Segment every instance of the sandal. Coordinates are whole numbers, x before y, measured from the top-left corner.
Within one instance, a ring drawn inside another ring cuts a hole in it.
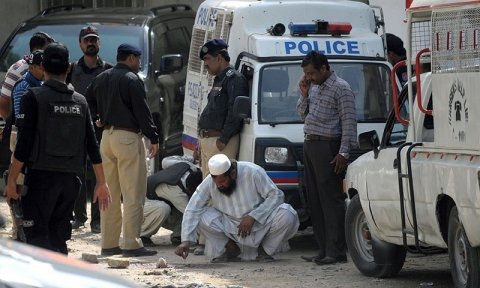
[[[267,263],[269,262],[273,262],[275,259],[271,256],[266,253],[263,247],[264,246],[259,246],[258,249],[258,256],[256,257],[256,261],[259,262]]]
[[[267,263],[275,261],[275,260],[272,256],[268,255],[259,255],[256,257],[256,261],[259,262]]]
[[[226,252],[224,253],[218,257],[212,259],[211,262],[212,263],[219,263],[234,262],[238,262],[242,259],[236,256],[232,256],[226,253]]]

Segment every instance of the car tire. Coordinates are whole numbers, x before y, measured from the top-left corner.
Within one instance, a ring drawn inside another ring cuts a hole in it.
[[[396,245],[394,252],[390,257],[387,262],[392,264],[379,264],[375,262],[373,250],[374,248],[373,241],[368,228],[368,224],[363,210],[361,205],[359,196],[355,195],[350,201],[347,210],[345,219],[346,241],[349,253],[352,260],[359,271],[366,276],[381,278],[395,277],[402,268],[405,261],[406,253],[406,249]],[[375,241],[383,241],[376,239]]]
[[[455,205],[450,212],[448,230],[448,249],[451,273],[455,287],[480,287],[480,248],[475,248],[471,247],[462,224],[459,219],[457,207]]]

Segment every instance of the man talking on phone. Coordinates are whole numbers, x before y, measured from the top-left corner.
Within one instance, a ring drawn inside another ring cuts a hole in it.
[[[301,64],[305,77],[299,82],[300,95],[297,105],[297,111],[304,122],[304,155],[305,179],[307,195],[307,203],[313,226],[314,235],[319,247],[319,255],[311,256],[302,256],[302,259],[321,265],[326,265],[347,261],[344,228],[345,207],[344,203],[345,195],[342,188],[342,180],[351,148],[357,146],[357,135],[355,105],[354,95],[348,83],[331,71],[327,57],[316,50],[306,55]]]

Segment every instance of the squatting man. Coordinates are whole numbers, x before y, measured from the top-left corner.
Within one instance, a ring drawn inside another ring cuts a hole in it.
[[[225,154],[216,154],[209,159],[208,166],[210,173],[198,187],[188,203],[183,217],[181,238],[183,242],[175,249],[175,254],[185,259],[188,255],[191,243],[195,243],[198,231],[206,237],[205,255],[209,257],[213,263],[245,260],[270,261],[274,260],[272,255],[289,250],[288,240],[294,236],[297,231],[299,224],[298,216],[293,208],[288,204],[284,203],[284,196],[282,191],[278,189],[262,168],[255,164],[241,161],[237,162],[231,161]]]

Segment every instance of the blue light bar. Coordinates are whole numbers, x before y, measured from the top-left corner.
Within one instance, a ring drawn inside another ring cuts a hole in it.
[[[315,23],[289,23],[288,27],[291,35],[297,35],[316,34],[317,32],[317,24]]]
[[[326,21],[320,20],[314,20],[313,23],[289,23],[288,27],[292,36],[305,36],[309,34],[318,34],[316,35],[322,34],[326,35],[331,34],[329,35],[335,36],[348,35],[352,29],[352,25],[347,22],[338,22],[330,23]]]

